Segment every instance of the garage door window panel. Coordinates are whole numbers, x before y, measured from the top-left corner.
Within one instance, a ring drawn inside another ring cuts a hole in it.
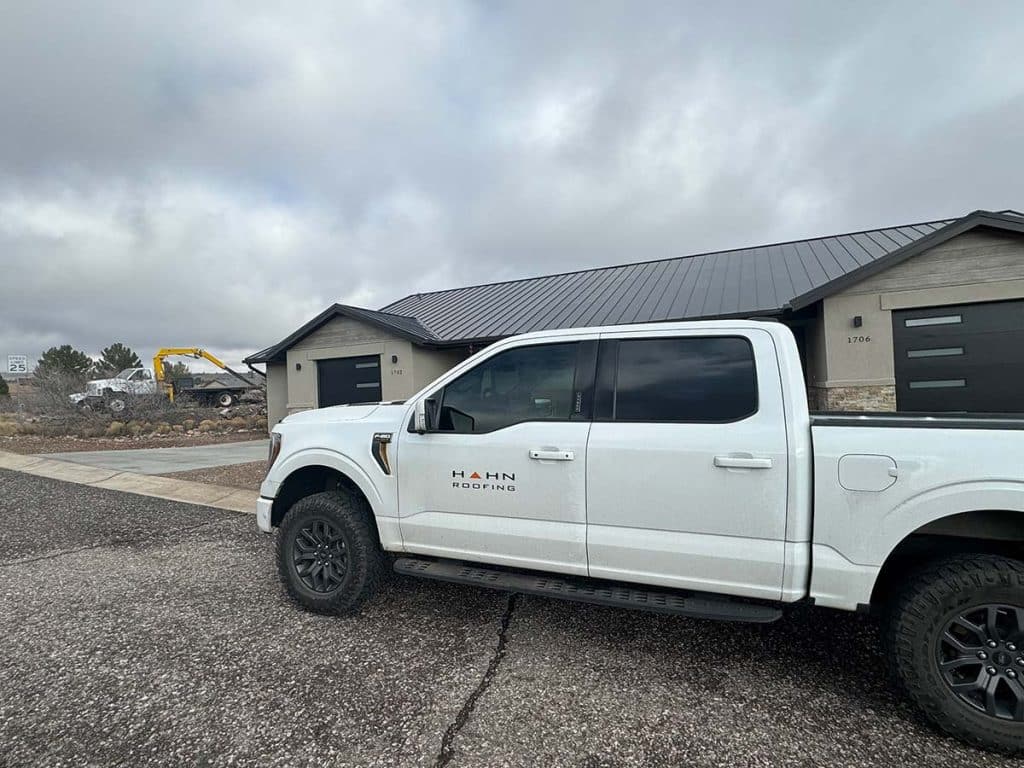
[[[912,359],[932,357],[944,357],[964,355],[964,347],[947,347],[945,348],[921,349],[907,350],[907,357]]]
[[[958,324],[962,323],[962,315],[945,315],[939,316],[905,319],[905,327],[909,328],[913,327]]]

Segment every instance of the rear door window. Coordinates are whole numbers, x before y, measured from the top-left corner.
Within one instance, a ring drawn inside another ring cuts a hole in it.
[[[757,412],[758,394],[754,354],[750,341],[741,337],[687,337],[682,338],[625,339],[609,342],[601,347],[601,370],[614,376],[610,401],[601,415],[616,421],[654,422],[726,422],[740,420]],[[607,354],[614,357],[614,365],[606,358]]]

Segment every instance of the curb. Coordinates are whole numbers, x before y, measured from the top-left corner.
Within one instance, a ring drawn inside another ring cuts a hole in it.
[[[67,482],[210,507],[243,513],[254,514],[258,492],[223,486],[172,478],[99,468],[32,455],[24,455],[0,451],[0,468]]]

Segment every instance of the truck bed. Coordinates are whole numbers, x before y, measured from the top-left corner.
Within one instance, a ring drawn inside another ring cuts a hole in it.
[[[990,515],[1024,511],[1024,416],[1018,414],[934,413],[822,413],[810,415],[814,470],[812,556],[813,563],[812,594],[823,605],[846,608],[869,602],[875,577],[891,551],[910,535],[938,533],[933,522],[973,515],[964,525],[971,536],[987,537]]]

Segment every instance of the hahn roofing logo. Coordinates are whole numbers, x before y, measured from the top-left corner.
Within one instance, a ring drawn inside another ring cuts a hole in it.
[[[514,484],[516,479],[515,473],[495,472],[486,472],[482,475],[476,471],[467,472],[463,470],[452,470],[452,487],[458,489],[514,492],[516,489]]]

